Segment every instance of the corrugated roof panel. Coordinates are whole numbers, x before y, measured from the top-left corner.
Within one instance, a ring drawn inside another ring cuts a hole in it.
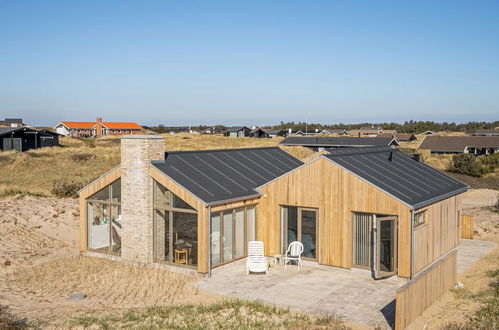
[[[466,190],[468,186],[442,172],[414,159],[408,155],[398,150],[387,147],[371,147],[369,148],[341,149],[328,149],[329,153],[324,156],[344,168],[412,207],[420,207]]]
[[[153,165],[186,189],[208,204],[229,200],[259,195],[255,188],[268,182],[303,164],[302,162],[277,147],[270,148],[257,148],[177,152],[166,153],[165,162],[154,162]]]

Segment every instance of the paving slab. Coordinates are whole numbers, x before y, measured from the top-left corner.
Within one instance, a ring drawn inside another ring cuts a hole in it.
[[[315,314],[339,314],[347,321],[363,325],[387,329],[393,326],[394,319],[396,290],[408,280],[396,277],[374,281],[369,272],[309,264],[298,271],[295,267],[284,268],[278,265],[273,266],[266,275],[256,274],[246,275],[245,264],[240,262],[227,265],[215,272],[212,277],[203,279],[196,283],[199,289],[223,295],[245,299],[261,301],[283,307],[296,309]],[[461,273],[494,248],[497,244],[489,242],[473,240],[463,240],[458,249],[458,272]]]

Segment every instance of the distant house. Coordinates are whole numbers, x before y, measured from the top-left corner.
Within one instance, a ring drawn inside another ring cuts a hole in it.
[[[316,151],[322,151],[328,148],[343,148],[366,147],[380,147],[397,146],[399,145],[396,139],[392,137],[390,138],[383,138],[375,137],[371,138],[367,137],[363,138],[357,137],[288,137],[280,142],[281,145],[292,146],[304,146]]]
[[[321,134],[328,134],[345,135],[349,135],[349,132],[347,130],[341,129],[325,129],[321,131]]]
[[[473,136],[499,136],[499,129],[482,129],[471,132],[466,133]]]
[[[250,131],[249,137],[262,138],[269,138],[282,137],[286,136],[286,132],[284,130],[280,130],[264,128],[255,128]]]
[[[436,133],[436,132],[430,130],[426,130],[428,131],[425,131],[419,134],[424,135],[432,135]]]
[[[22,118],[5,118],[4,120],[0,120],[0,127],[6,126],[7,127],[22,127],[27,125],[25,123],[24,125]]]
[[[413,141],[417,139],[415,135],[414,134],[406,133],[394,133],[396,134],[388,133],[384,133],[377,136],[378,137],[391,138],[389,137],[395,138],[400,142],[408,142]]]
[[[224,131],[224,136],[229,137],[238,138],[247,137],[250,135],[250,131],[251,131],[248,127],[244,126],[234,126],[236,127],[231,127],[227,128],[225,132]]]
[[[0,127],[0,150],[6,151],[11,150],[15,150],[22,152],[32,149],[35,149],[50,146],[59,146],[59,134],[48,130],[40,130],[24,127]]]
[[[57,124],[54,128],[60,134],[64,136],[81,137],[105,136],[108,135],[127,135],[140,134],[144,128],[135,123],[127,122],[103,122],[101,118],[97,118],[95,122],[75,122],[63,121]]]
[[[375,127],[373,126],[371,127],[361,127],[360,131],[359,129],[359,135],[357,136],[364,137],[375,137],[378,135],[383,133],[383,129],[379,127]]]
[[[499,136],[427,136],[423,140],[418,149],[431,150],[431,153],[448,154],[463,153],[467,153],[479,155],[488,154],[496,154],[499,150]]]

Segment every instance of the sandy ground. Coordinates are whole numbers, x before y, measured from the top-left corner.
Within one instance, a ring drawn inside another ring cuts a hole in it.
[[[218,297],[199,292],[187,284],[197,280],[193,277],[156,269],[139,268],[103,259],[78,256],[79,225],[78,200],[47,198],[24,197],[0,200],[0,305],[7,305],[10,312],[19,317],[25,317],[31,320],[42,320],[45,328],[64,328],[67,320],[81,312],[95,311],[100,312],[146,306],[186,303],[207,303],[215,301]],[[87,298],[79,302],[68,301],[68,297],[75,293],[86,293]]]
[[[162,270],[138,268],[102,259],[78,256],[79,214],[77,201],[73,199],[22,197],[0,200],[0,305],[7,305],[14,315],[45,321],[44,327],[64,328],[66,320],[81,312],[107,312],[112,310],[178,303],[208,303],[220,298],[198,291],[189,285],[195,278]],[[463,199],[464,213],[474,215],[476,238],[499,242],[499,214],[491,211],[489,206],[496,202],[499,192],[490,190],[470,190]],[[450,291],[438,302],[429,308],[414,324],[414,329],[425,328],[434,329],[451,320],[462,320],[477,307],[467,301],[457,299]],[[459,280],[472,291],[478,291],[488,286],[485,271],[499,264],[499,247],[460,276]],[[84,291],[89,297],[80,302],[67,301],[68,295]]]

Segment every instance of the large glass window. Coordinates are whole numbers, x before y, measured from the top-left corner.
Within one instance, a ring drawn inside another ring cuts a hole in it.
[[[246,255],[247,245],[248,241],[255,240],[255,206],[249,206],[249,207],[227,210],[220,212],[212,213],[211,218],[210,239],[211,237],[211,265],[212,267],[242,258]]]
[[[289,244],[294,241],[299,241],[303,244],[304,248],[302,255],[303,257],[308,258],[315,259],[317,250],[317,218],[318,210],[314,209],[290,206],[283,206],[281,209],[281,244],[282,242],[281,251],[283,254],[287,251]]]
[[[110,185],[104,188],[87,199],[87,248],[98,252],[114,254],[121,254],[121,181],[117,180]]]
[[[158,261],[163,261],[192,266],[196,266],[198,261],[197,226],[197,211],[191,206],[154,180],[154,226],[153,230],[154,244],[154,259]]]

